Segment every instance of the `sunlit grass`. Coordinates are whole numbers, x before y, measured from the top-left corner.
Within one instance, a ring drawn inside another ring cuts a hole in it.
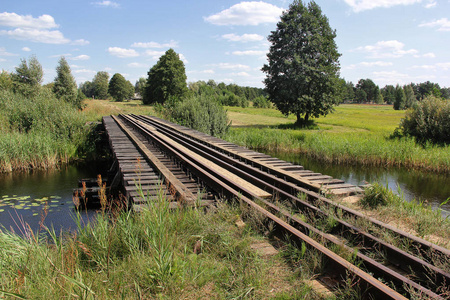
[[[227,107],[233,125],[226,138],[227,140],[244,146],[263,151],[280,151],[296,153],[300,153],[323,161],[336,163],[387,166],[398,166],[422,169],[446,173],[450,172],[450,146],[419,145],[412,138],[390,138],[404,116],[405,111],[394,111],[391,106],[381,105],[342,105],[337,107],[335,111],[325,117],[314,119],[315,126],[310,129],[301,129],[294,126],[295,119],[292,115],[287,118],[274,109],[245,108]]]
[[[141,100],[129,100],[121,102],[117,102],[110,100],[99,100],[87,99],[83,101],[85,107],[82,112],[86,115],[89,120],[94,121],[100,121],[103,116],[111,115],[124,114],[135,114],[150,115],[154,115],[154,111],[153,106],[143,105]]]

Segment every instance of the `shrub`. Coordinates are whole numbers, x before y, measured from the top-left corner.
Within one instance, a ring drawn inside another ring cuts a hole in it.
[[[228,129],[228,120],[226,112],[217,102],[210,100],[203,96],[190,96],[179,102],[175,102],[169,108],[163,109],[167,117],[173,121],[179,124],[211,135],[220,137],[224,135]]]
[[[405,117],[401,122],[400,127],[404,135],[414,136],[419,142],[428,142],[443,144],[450,144],[450,101],[441,99],[434,96],[428,96],[414,106],[412,110],[407,110]]]
[[[271,107],[271,103],[270,102],[267,98],[263,96],[258,96],[260,97],[256,97],[253,101],[253,107],[258,108],[269,108]]]

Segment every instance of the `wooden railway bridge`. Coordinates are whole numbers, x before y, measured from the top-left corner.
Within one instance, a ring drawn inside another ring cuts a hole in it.
[[[361,188],[290,163],[154,117],[129,115],[103,117],[103,121],[113,159],[107,182],[111,189],[119,189],[133,210],[140,211],[157,197],[166,197],[173,208],[185,206],[209,206],[219,199],[237,199],[269,220],[280,235],[296,245],[303,245],[321,253],[327,261],[327,270],[340,282],[344,282],[350,278],[359,284],[363,297],[373,299],[404,299],[418,295],[433,299],[444,299],[450,295],[450,267],[441,267],[450,264],[450,250],[439,246],[341,205],[332,199],[362,193]],[[388,233],[411,247],[406,251],[384,240],[384,235],[376,235],[361,227],[360,222],[369,223],[383,233]],[[335,224],[327,232],[317,228],[313,225],[316,219],[327,220],[331,218]],[[355,260],[353,264],[329,249],[333,247],[341,250]],[[89,187],[95,196],[98,188]],[[279,201],[289,205],[280,206]]]

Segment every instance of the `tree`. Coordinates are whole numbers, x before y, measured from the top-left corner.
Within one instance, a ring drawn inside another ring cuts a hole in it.
[[[416,97],[414,93],[414,91],[411,85],[406,85],[402,88],[404,89],[405,97],[405,106],[406,108],[410,108],[413,107],[414,103],[417,102]]]
[[[138,94],[142,96],[143,95],[145,90],[146,80],[144,77],[142,77],[137,80],[134,87],[134,91]]]
[[[397,110],[401,110],[405,109],[406,97],[402,87],[401,86],[397,84],[396,88],[395,89],[395,94],[394,109]]]
[[[317,117],[328,114],[339,101],[337,96],[339,80],[339,55],[335,41],[336,31],[331,29],[326,16],[322,14],[320,7],[313,1],[309,3],[307,7],[299,0],[294,0],[287,11],[283,13],[275,31],[272,31],[268,38],[271,45],[268,55],[268,64],[264,65],[262,69],[267,75],[264,81],[269,98],[283,114],[288,115],[293,112],[297,118],[297,123],[301,123],[302,117],[306,122],[311,117]]]
[[[130,90],[132,94],[134,92],[134,88],[132,84],[124,78],[121,74],[118,73],[114,74],[109,83],[108,92],[113,98],[115,101],[119,101],[120,102],[128,98],[131,98],[130,92]]]
[[[94,94],[95,98],[100,99],[107,99],[108,97],[109,76],[108,72],[103,71],[99,71],[94,77],[92,82],[94,87]]]
[[[6,71],[2,70],[2,71],[0,74],[0,90],[11,90],[13,86],[13,84],[12,75]]]
[[[377,89],[379,89],[377,85],[370,79],[360,79],[357,84],[356,87],[356,89],[363,89],[366,94],[366,101],[371,102],[375,101],[377,96]]]
[[[95,88],[93,83],[89,81],[87,81],[80,84],[79,88],[84,95],[89,98],[92,98],[95,94]]]
[[[395,101],[395,87],[392,85],[386,85],[381,91],[385,101],[388,104],[393,104]]]
[[[76,82],[74,78],[71,73],[71,69],[64,56],[62,56],[59,61],[59,63],[56,69],[57,74],[54,81],[54,85],[52,89],[58,99],[60,99],[72,104],[78,108],[81,108],[81,103],[78,99],[78,90]]]
[[[180,59],[178,54],[173,49],[169,49],[165,53],[151,69],[148,73],[148,77],[145,92],[143,96],[143,100],[144,104],[163,103],[169,99],[181,99],[188,91],[186,80],[187,80],[184,64]]]
[[[21,59],[21,62],[19,66],[15,68],[16,72],[12,74],[13,83],[13,87],[15,91],[20,92],[27,96],[37,93],[40,89],[43,79],[43,70],[41,65],[35,56],[31,56],[27,64],[26,59]]]

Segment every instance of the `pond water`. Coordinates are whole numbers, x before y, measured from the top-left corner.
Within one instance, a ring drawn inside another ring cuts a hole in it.
[[[297,154],[267,153],[270,155],[295,164],[301,165],[310,170],[340,179],[352,184],[358,185],[377,182],[386,186],[386,185],[396,193],[402,193],[407,201],[415,200],[426,201],[434,209],[441,208],[443,217],[450,216],[450,200],[446,204],[442,204],[450,197],[450,176],[446,175],[402,169],[403,168],[388,168],[340,165],[334,165],[306,158]]]
[[[10,173],[0,174],[0,228],[3,227],[8,230],[12,230],[17,233],[23,234],[25,224],[28,224],[34,232],[40,230],[40,222],[50,228],[53,226],[56,232],[72,230],[76,230],[76,223],[74,217],[76,211],[72,199],[73,188],[77,188],[78,179],[85,178],[95,178],[100,170],[104,169],[103,165],[95,164],[77,165],[64,166],[57,170]],[[84,222],[92,219],[96,214],[95,210],[82,211],[81,215]]]
[[[57,232],[61,231],[76,230],[76,224],[73,217],[75,213],[75,207],[72,201],[72,190],[77,187],[78,180],[82,178],[94,178],[105,171],[106,166],[101,164],[91,164],[87,165],[70,165],[57,170],[0,174],[0,226],[18,233],[23,233],[24,224],[28,224],[34,232],[39,231],[41,219],[47,227],[53,226]],[[410,201],[414,199],[427,201],[434,209],[441,208],[443,216],[450,216],[450,203],[441,205],[450,195],[450,176],[434,174],[396,168],[379,168],[356,166],[341,166],[328,164],[304,158],[298,155],[274,153],[267,153],[273,156],[303,166],[307,169],[334,177],[356,185],[378,182],[388,186],[397,193],[401,190],[406,200]],[[89,210],[81,213],[84,222],[95,217],[96,210]]]

